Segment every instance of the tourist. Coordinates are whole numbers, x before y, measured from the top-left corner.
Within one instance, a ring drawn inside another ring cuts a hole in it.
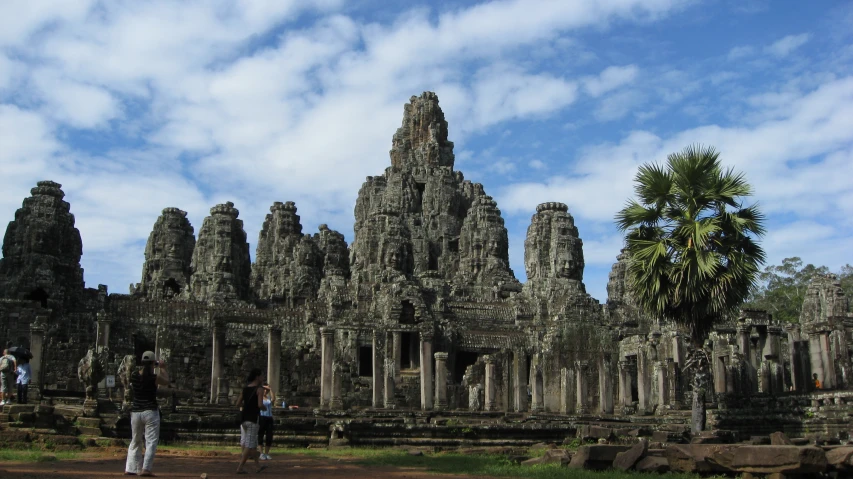
[[[132,373],[130,380],[132,392],[131,420],[132,438],[128,451],[125,471],[125,475],[153,476],[152,470],[154,458],[159,439],[160,427],[160,413],[156,398],[157,389],[158,385],[168,386],[169,382],[168,372],[165,367],[165,361],[155,362],[153,351],[145,351],[142,356],[142,364],[140,368]],[[153,366],[158,366],[159,370],[156,374]],[[143,460],[143,437],[145,451]]]
[[[243,467],[249,458],[253,458],[257,467],[256,472],[260,472],[267,467],[259,464],[260,455],[258,449],[259,417],[263,405],[264,390],[262,386],[263,382],[263,376],[261,370],[256,368],[251,371],[247,379],[247,386],[243,388],[236,406],[241,407],[241,438],[240,442],[242,449],[241,460],[238,466],[236,474],[247,474]]]
[[[819,381],[818,376],[817,374],[813,374],[813,378],[815,389],[818,390],[822,389],[822,385],[820,379]]]
[[[0,406],[11,404],[13,394],[14,374],[17,366],[16,361],[14,356],[10,355],[7,349],[4,349],[2,358],[0,356]]]
[[[28,400],[27,396],[28,394],[28,387],[31,377],[31,367],[28,359],[22,358],[18,365],[16,370],[17,374],[17,384],[18,398],[17,400],[19,404],[27,404]]]
[[[260,446],[263,442],[264,451],[260,456],[260,460],[270,460],[269,451],[272,444],[274,429],[274,423],[272,409],[276,399],[275,394],[266,382],[263,387],[264,392],[263,399],[263,405],[260,412],[259,424],[258,443]]]

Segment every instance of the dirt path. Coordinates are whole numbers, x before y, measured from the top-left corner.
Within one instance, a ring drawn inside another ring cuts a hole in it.
[[[159,455],[155,461],[154,473],[161,478],[198,478],[205,472],[209,479],[231,479],[251,477],[277,477],[316,479],[328,478],[369,479],[385,478],[394,479],[459,479],[463,478],[470,479],[475,476],[439,475],[429,474],[420,469],[385,467],[367,467],[356,464],[354,460],[344,459],[311,457],[294,454],[273,455],[273,461],[262,461],[268,468],[259,474],[254,473],[255,469],[251,463],[247,466],[248,475],[236,475],[237,455],[205,457],[191,456],[181,452]],[[125,458],[116,453],[109,456],[82,457],[78,459],[38,463],[18,463],[10,462],[0,465],[0,477],[43,479],[87,479],[129,477],[123,475]]]

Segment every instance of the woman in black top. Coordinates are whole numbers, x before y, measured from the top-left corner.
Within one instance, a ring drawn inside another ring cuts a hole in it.
[[[247,386],[243,388],[242,392],[237,404],[238,407],[242,406],[241,413],[241,441],[242,451],[241,460],[238,466],[237,473],[242,474],[246,473],[243,467],[249,458],[253,458],[257,467],[257,472],[261,472],[266,466],[259,463],[258,441],[259,421],[260,411],[263,406],[263,376],[260,369],[255,368],[251,371],[247,379]]]
[[[158,385],[168,386],[169,379],[164,360],[157,363],[159,371],[156,375],[154,369],[155,364],[153,351],[145,351],[142,356],[142,365],[140,369],[132,373],[130,380],[132,391],[131,421],[132,435],[132,440],[129,447],[125,471],[125,475],[152,476],[153,461],[159,439],[160,423],[159,409],[157,404],[156,395]],[[144,461],[142,451],[143,439],[145,448]]]

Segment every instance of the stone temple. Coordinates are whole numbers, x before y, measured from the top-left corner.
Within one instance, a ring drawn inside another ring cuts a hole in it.
[[[148,349],[167,359],[177,388],[169,400],[173,411],[198,411],[235,402],[248,369],[262,366],[278,396],[317,414],[345,411],[403,416],[427,412],[498,413],[524,421],[536,416],[578,425],[590,417],[613,422],[683,416],[690,405],[690,383],[685,367],[688,337],[672,325],[641,315],[626,284],[626,255],[616,257],[603,304],[587,294],[583,281],[583,241],[565,203],[541,203],[532,214],[524,246],[525,284],[509,268],[507,231],[498,205],[481,184],[468,181],[454,166],[453,144],[436,94],[427,92],[405,104],[402,124],[393,136],[389,167],[380,175],[367,177],[357,196],[353,242],[326,226],[305,234],[294,202],[275,202],[267,213],[256,245],[254,262],[239,210],[231,202],[214,206],[196,234],[184,211],[167,206],[152,227],[139,282],[126,294],[108,293],[107,287],[85,288],[80,260],[83,244],[60,184],[41,180],[7,226],[0,269],[0,339],[33,350],[34,396],[61,398],[69,405],[87,389],[88,401],[104,401],[103,374],[78,374],[78,360],[99,361],[106,376],[122,371]],[[741,412],[763,410],[775,427],[802,428],[806,417],[791,419],[790,410],[842,407],[853,399],[851,356],[853,321],[847,298],[833,277],[820,277],[810,286],[799,324],[779,324],[763,311],[747,311],[714,329],[709,344],[713,352],[712,420],[718,428],[761,428],[762,424],[739,425]],[[826,430],[847,429],[828,420],[820,426]],[[822,381],[825,390],[813,391],[813,373]]]

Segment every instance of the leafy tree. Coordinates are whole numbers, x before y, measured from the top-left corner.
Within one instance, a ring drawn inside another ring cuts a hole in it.
[[[705,424],[705,391],[709,374],[709,363],[704,343],[714,324],[737,310],[748,296],[765,258],[765,253],[755,239],[764,234],[763,217],[757,205],[743,206],[742,199],[751,195],[752,191],[743,174],[722,168],[718,159],[719,154],[711,147],[690,146],[679,152],[668,155],[665,165],[647,164],[640,167],[635,179],[635,191],[639,201],[631,199],[615,218],[618,226],[625,234],[626,249],[629,256],[628,276],[639,305],[651,316],[672,320],[686,329],[690,335],[692,346],[688,362],[694,372],[692,428],[694,432],[703,431]]]
[[[803,265],[801,258],[797,257],[783,259],[781,265],[775,265],[767,266],[759,276],[759,282],[752,292],[744,307],[767,310],[776,319],[788,322],[798,322],[806,291],[813,277],[820,274],[824,275],[831,272],[826,266]],[[853,294],[853,265],[844,265],[837,275],[847,296]]]

